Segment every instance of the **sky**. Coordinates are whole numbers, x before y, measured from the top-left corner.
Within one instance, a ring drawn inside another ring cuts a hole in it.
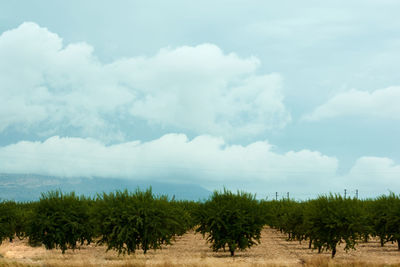
[[[198,184],[210,190],[223,188],[244,190],[264,197],[277,191],[300,195],[358,190],[365,197],[388,192],[400,192],[400,30],[400,2],[396,0],[306,1],[182,1],[98,1],[17,0],[0,2],[0,173],[28,173],[64,177],[93,177],[155,180],[165,182]]]

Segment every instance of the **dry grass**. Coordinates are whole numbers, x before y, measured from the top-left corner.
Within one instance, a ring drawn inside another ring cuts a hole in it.
[[[212,252],[201,235],[190,232],[183,236],[178,238],[174,244],[157,251],[150,251],[145,255],[139,251],[133,255],[118,256],[114,251],[105,252],[105,248],[93,245],[85,246],[75,251],[67,251],[64,255],[58,250],[48,251],[41,247],[29,247],[26,241],[16,241],[12,243],[5,242],[0,248],[0,266],[46,266],[50,267],[73,266],[79,267],[106,266],[126,267],[131,266],[151,266],[164,267],[177,266],[200,267],[228,266],[232,267],[241,266],[320,266],[332,267],[341,266],[352,266],[356,267],[367,266],[373,267],[384,266],[400,266],[400,254],[395,244],[388,244],[382,249],[377,241],[359,244],[357,250],[346,253],[340,248],[334,260],[330,259],[330,253],[326,252],[319,254],[315,251],[309,250],[307,242],[286,241],[285,236],[274,230],[267,228],[262,233],[261,244],[249,250],[237,253],[235,257],[231,258],[228,252]]]

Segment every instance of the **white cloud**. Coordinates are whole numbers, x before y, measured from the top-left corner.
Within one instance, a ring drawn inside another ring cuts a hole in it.
[[[227,187],[234,190],[238,189],[253,192],[262,197],[266,195],[272,196],[272,192],[291,192],[293,197],[300,198],[314,197],[316,193],[341,192],[347,187],[349,195],[354,195],[355,189],[359,189],[359,195],[365,197],[386,193],[400,186],[400,166],[391,159],[379,157],[360,157],[348,172],[342,175],[338,175],[338,159],[324,155],[317,151],[304,150],[281,153],[275,152],[273,146],[266,141],[258,141],[245,146],[228,144],[221,138],[204,135],[189,140],[185,134],[167,134],[158,139],[146,142],[135,141],[106,146],[103,142],[93,139],[52,137],[42,142],[33,142],[23,141],[0,148],[0,173],[27,173],[66,177],[92,177],[115,178],[197,184],[211,190]]]
[[[138,57],[117,60],[109,64],[104,64],[98,61],[91,46],[85,43],[75,43],[64,46],[61,37],[34,23],[25,23],[17,28],[3,33],[0,37],[0,132],[10,127],[20,130],[62,135],[67,130],[78,136],[88,136],[104,139],[115,139],[123,135],[120,124],[112,122],[120,118],[127,120],[139,118],[156,125],[174,127],[181,130],[187,130],[200,134],[210,134],[228,137],[236,137],[256,135],[270,129],[285,126],[290,120],[290,115],[284,105],[281,90],[281,78],[279,74],[260,75],[256,73],[260,63],[255,57],[241,58],[233,53],[227,54],[213,44],[204,44],[192,47],[164,48],[152,57]]]
[[[307,121],[315,121],[332,118],[346,116],[363,116],[386,119],[393,119],[397,120],[400,119],[400,107],[399,103],[400,95],[400,86],[393,86],[384,89],[376,90],[372,92],[353,90],[339,94],[330,99],[325,103],[318,107],[312,112],[304,116],[303,119]]]
[[[336,179],[335,183],[337,188],[341,187],[344,188],[358,189],[361,194],[365,196],[375,196],[388,193],[390,191],[396,192],[400,185],[400,165],[395,163],[392,159],[383,157],[360,157],[351,168],[348,173]]]
[[[252,143],[246,146],[226,144],[223,139],[209,136],[199,136],[191,140],[182,134],[168,134],[158,139],[143,143],[138,141],[124,143],[108,146],[94,139],[68,138],[52,137],[43,142],[30,142],[24,141],[0,148],[0,173],[28,173],[72,177],[92,176],[134,179],[157,179],[169,182],[189,182],[196,183],[211,189],[220,188],[224,185],[228,187],[263,192],[281,187],[295,189],[298,184],[302,190],[311,186],[316,187],[327,182],[334,176],[337,169],[337,159],[320,154],[322,153],[307,150],[297,151],[291,151],[282,154],[274,152],[272,146],[266,141]]]
[[[400,165],[396,165],[392,159],[381,157],[362,157],[357,160],[355,164],[349,172],[349,176],[360,181],[367,179],[371,179],[379,183],[385,183],[386,185],[390,185],[390,187],[395,187],[400,185],[400,176],[399,178],[400,170]]]
[[[1,104],[0,121],[0,132],[11,126],[27,131],[36,126],[36,131],[47,132],[58,132],[69,128],[76,128],[88,135],[94,135],[100,130],[107,131],[108,125],[101,115],[114,111],[117,107],[129,103],[133,98],[132,93],[125,88],[119,85],[105,73],[103,67],[92,54],[92,48],[84,43],[70,45],[64,48],[60,37],[33,23],[25,23],[16,29],[5,32],[0,36],[0,82],[1,86],[0,93]]]

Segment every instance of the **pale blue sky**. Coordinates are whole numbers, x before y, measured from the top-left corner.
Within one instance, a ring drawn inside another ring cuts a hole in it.
[[[0,130],[0,172],[31,173],[65,176],[113,176],[133,179],[140,176],[161,179],[175,175],[175,182],[195,182],[209,189],[219,188],[223,185],[261,193],[267,190],[328,191],[347,187],[383,191],[400,189],[400,75],[400,36],[399,1],[252,1],[4,1],[0,3]],[[52,161],[44,165],[42,159],[51,157]],[[69,157],[76,158],[74,162],[67,163]],[[132,141],[142,143],[133,146]]]

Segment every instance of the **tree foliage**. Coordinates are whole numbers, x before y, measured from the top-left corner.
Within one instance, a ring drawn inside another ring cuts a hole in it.
[[[338,195],[334,196],[330,195],[329,197],[322,196],[315,200],[310,201],[305,210],[305,221],[307,228],[311,230],[310,234],[314,247],[314,248],[330,250],[332,251],[332,257],[334,257],[336,253],[336,249],[337,245],[344,241],[346,245],[345,248],[346,250],[354,247],[358,239],[361,232],[362,225],[360,223],[362,215],[358,205],[357,200],[349,199],[345,199]]]
[[[188,222],[188,215],[180,206],[175,203],[169,202],[165,196],[155,197],[150,189],[144,192],[138,190],[134,193],[130,193],[126,190],[99,196],[96,202],[95,213],[98,227],[97,231],[100,236],[99,244],[107,244],[107,250],[113,249],[121,253],[131,253],[138,249],[142,249],[145,253],[150,249],[160,249],[162,244],[170,244],[175,235],[181,235],[185,233]]]
[[[31,218],[29,220],[27,234],[30,244],[44,244],[47,249],[60,248],[64,254],[68,248],[75,249],[78,241],[82,245],[85,241],[88,243],[92,242],[93,234],[93,223],[89,212],[90,200],[83,197],[77,197],[74,193],[64,194],[59,191],[52,191],[42,195],[38,203],[33,206]]]
[[[16,235],[20,239],[28,236],[30,245],[43,245],[48,249],[59,248],[63,253],[68,249],[74,249],[85,243],[90,243],[95,238],[99,244],[106,244],[108,250],[112,249],[122,253],[132,253],[141,248],[145,253],[150,249],[159,249],[164,244],[171,244],[175,236],[182,235],[189,229],[196,228],[211,244],[211,248],[215,251],[228,249],[233,257],[237,250],[247,249],[260,242],[261,230],[265,224],[286,234],[289,240],[307,241],[312,249],[331,251],[333,258],[340,243],[345,243],[345,250],[354,249],[358,242],[367,242],[370,237],[379,237],[383,247],[386,242],[397,242],[400,251],[400,197],[392,193],[375,199],[362,200],[346,198],[336,195],[321,196],[316,199],[305,201],[296,201],[289,199],[257,201],[254,195],[242,192],[233,193],[227,190],[216,192],[205,202],[177,201],[169,199],[165,196],[154,196],[151,190],[141,191],[139,189],[134,192],[122,191],[100,195],[95,199],[76,196],[74,193],[64,194],[59,191],[53,191],[43,194],[38,202],[18,203],[11,201],[0,201],[0,244],[6,240],[12,241]]]
[[[331,195],[327,196],[321,196],[316,199],[303,202],[296,202],[291,200],[285,199],[278,201],[265,202],[262,209],[270,211],[269,221],[267,219],[267,224],[287,234],[289,240],[309,240],[309,248],[318,249],[318,252],[325,250],[332,252],[332,258],[336,253],[338,244],[345,242],[345,250],[354,249],[356,244],[364,237],[371,233],[371,229],[365,207],[362,202],[356,199],[344,198],[339,195]]]
[[[4,202],[0,202],[0,245],[4,239],[9,239],[9,241],[12,241],[14,237],[16,231],[17,219],[17,206],[15,202],[11,201],[2,201]]]
[[[379,197],[374,201],[369,201],[370,210],[369,214],[372,222],[373,233],[371,234],[380,238],[381,246],[384,246],[385,243],[389,241],[396,242],[398,243],[398,248],[400,251],[400,197],[392,193],[387,196],[384,195]]]
[[[197,214],[197,219],[199,226],[196,231],[207,237],[207,241],[211,243],[211,247],[215,251],[228,248],[232,257],[237,249],[243,250],[252,246],[260,242],[261,231],[264,223],[264,217],[259,203],[254,196],[248,193],[239,192],[235,194],[225,189],[222,193],[215,191],[210,199],[199,206]]]

